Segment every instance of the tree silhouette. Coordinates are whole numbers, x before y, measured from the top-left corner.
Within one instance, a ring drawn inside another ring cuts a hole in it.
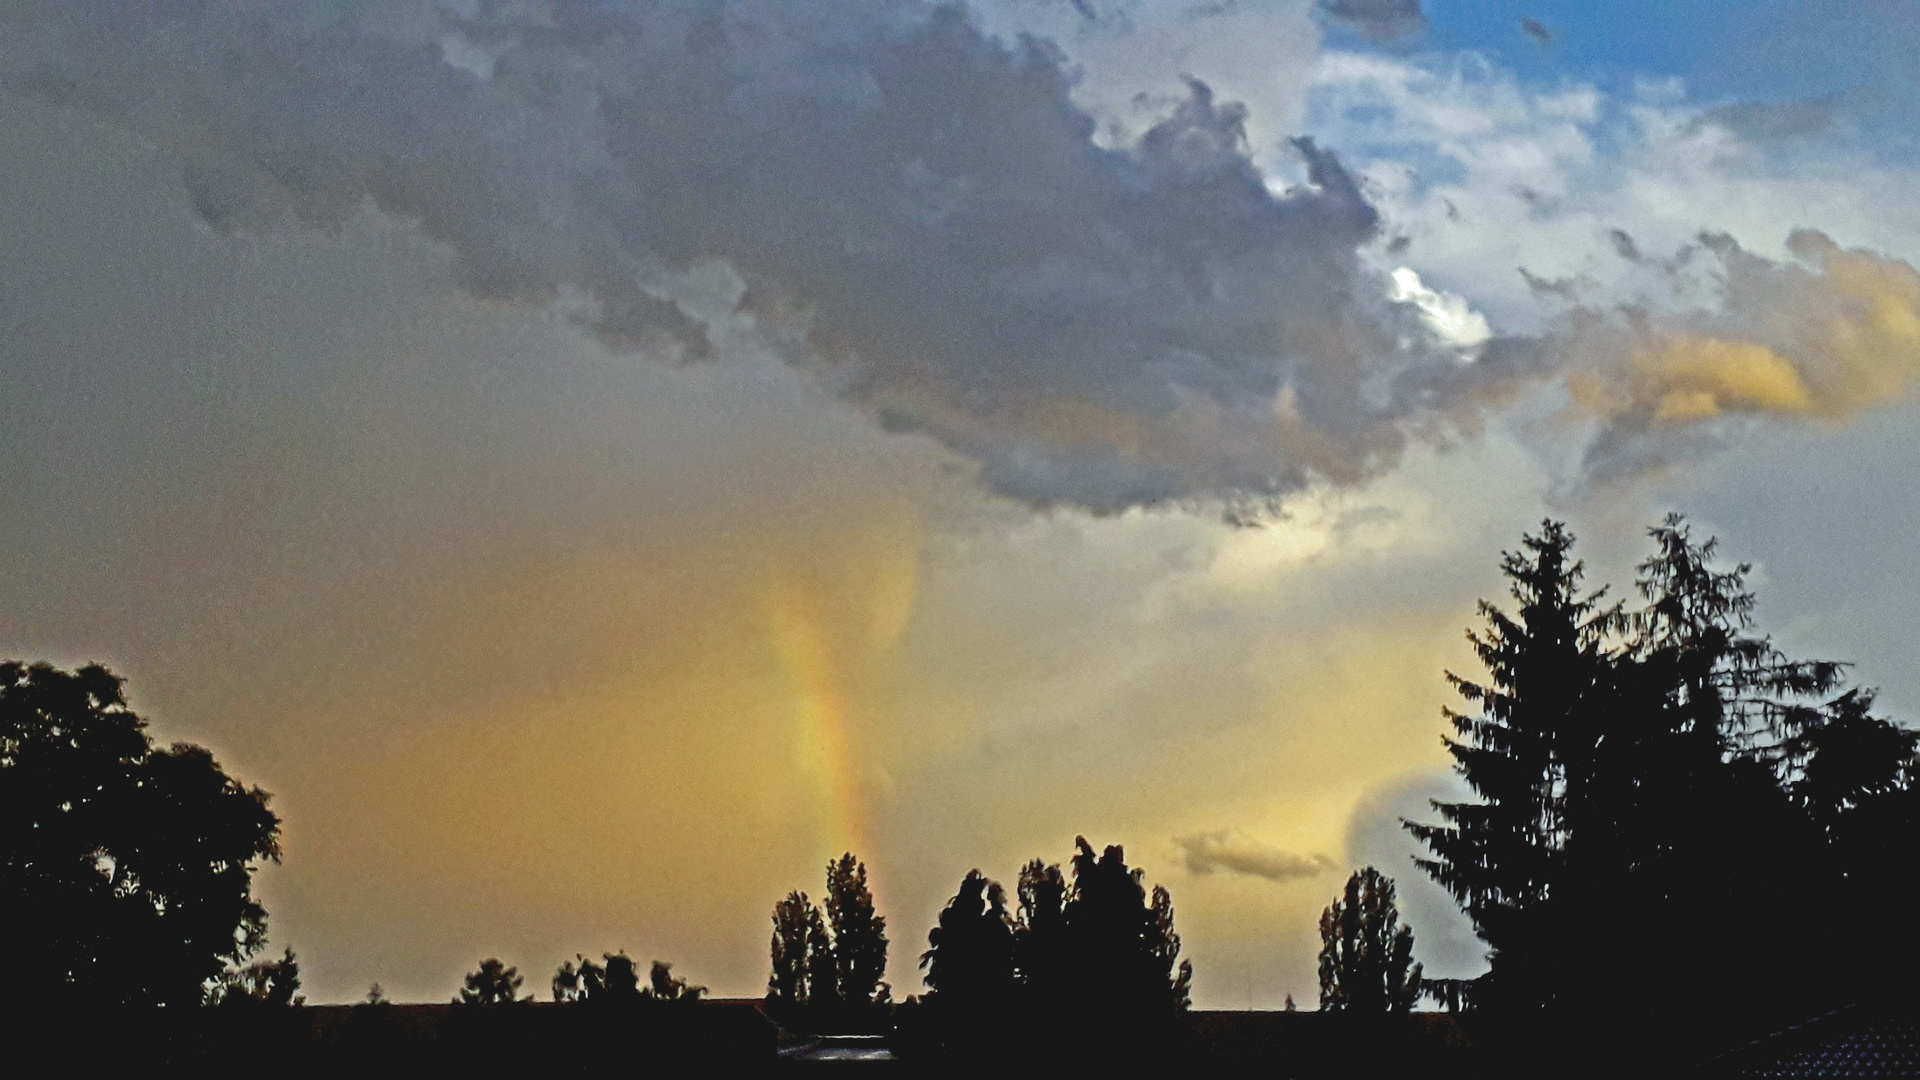
[[[1022,867],[1017,886],[1019,906],[1014,929],[1014,958],[1016,973],[1027,997],[1046,1000],[1065,992],[1068,972],[1065,908],[1071,893],[1071,887],[1059,866],[1036,858]]]
[[[608,968],[614,957],[610,954],[603,954],[603,958],[608,964],[597,963],[577,954],[578,966],[571,962],[563,962],[551,982],[555,1002],[605,1002],[610,999],[608,979]]]
[[[1173,926],[1174,914],[1170,894],[1164,887],[1156,884],[1151,893],[1151,924],[1147,936],[1147,948],[1152,960],[1148,968],[1157,976],[1163,972],[1169,973],[1168,1000],[1176,1011],[1185,1011],[1191,1007],[1192,961],[1180,959],[1181,941]]]
[[[1841,695],[1826,707],[1801,719],[1785,750],[1793,772],[1789,783],[1790,791],[1829,837],[1839,841],[1856,814],[1901,792],[1911,784],[1920,750],[1920,734],[1869,714],[1875,699],[1870,692],[1855,690]]]
[[[1393,881],[1370,866],[1354,873],[1346,883],[1344,894],[1325,909],[1320,921],[1321,949],[1319,956],[1320,1010],[1367,1013],[1408,1012],[1421,992],[1421,965],[1412,962],[1413,931],[1399,920]]]
[[[804,892],[795,891],[776,904],[772,916],[774,928],[771,944],[772,971],[768,986],[768,1002],[789,1011],[807,1006],[815,1001],[817,986],[825,1001],[837,1001],[830,940],[827,935],[824,917]]]
[[[809,905],[805,913],[804,930],[808,997],[806,1003],[828,1014],[835,1011],[845,1002],[841,996],[833,939],[830,934],[826,917],[819,907]]]
[[[455,1004],[481,1006],[514,1004],[529,1000],[516,996],[524,981],[515,968],[507,966],[497,958],[489,958],[482,961],[478,970],[470,973],[465,978],[465,986],[454,1000]]]
[[[146,722],[126,706],[120,679],[95,664],[68,673],[45,664],[0,663],[0,905],[7,922],[0,954],[10,998],[43,1002],[194,1005],[205,999],[225,969],[246,959],[263,941],[267,914],[251,895],[251,874],[257,860],[278,858],[278,818],[267,809],[267,793],[237,784],[203,748],[182,743],[158,750],[145,732]]]
[[[1830,916],[1836,888],[1891,889],[1915,872],[1911,829],[1920,822],[1920,795],[1913,794],[1914,734],[1869,714],[1870,693],[1836,691],[1844,665],[1788,658],[1753,627],[1754,597],[1745,585],[1749,567],[1719,568],[1714,540],[1696,541],[1683,518],[1672,516],[1648,532],[1655,551],[1636,571],[1641,608],[1600,607],[1600,593],[1582,594],[1570,533],[1552,521],[1501,560],[1518,604],[1514,617],[1483,601],[1486,630],[1469,635],[1489,675],[1484,685],[1448,676],[1478,714],[1449,713],[1457,735],[1447,746],[1479,802],[1438,804],[1441,824],[1407,824],[1433,855],[1419,864],[1452,893],[1491,948],[1491,972],[1477,981],[1435,983],[1451,1005],[1519,1012],[1547,1007],[1568,1024],[1583,1016],[1638,1012],[1636,1023],[1671,1022],[1670,1033],[1731,1031],[1741,1016],[1786,1015],[1881,992],[1911,958],[1877,966],[1851,945],[1851,926]],[[1684,1004],[1665,999],[1646,982],[1656,972],[1661,987],[1686,985]]]
[[[1015,989],[1013,922],[1008,912],[1004,889],[976,869],[968,872],[955,895],[940,914],[937,926],[928,933],[929,948],[920,958],[925,980],[942,1007],[977,1012],[1011,1003]]]
[[[603,998],[605,993],[605,967],[577,954],[578,966],[572,961],[563,962],[551,981],[553,1000],[560,1003],[581,1002]]]
[[[803,892],[793,892],[775,905],[767,1002],[774,1010],[792,1018],[805,1008],[815,1024],[870,1026],[876,1009],[891,1003],[891,988],[883,981],[888,947],[884,917],[876,914],[864,864],[849,852],[827,864],[825,906],[816,906]]]
[[[603,955],[603,963],[597,963],[579,955],[559,967],[551,982],[554,1001],[605,1004],[645,1001],[667,1003],[693,1003],[708,993],[705,987],[690,984],[686,979],[673,975],[671,963],[654,959],[644,985],[634,961],[623,952]]]
[[[225,1007],[284,1006],[303,1004],[305,999],[297,993],[300,987],[299,967],[292,949],[288,948],[279,960],[257,960],[246,966],[223,973],[208,997],[211,1002]]]
[[[1097,857],[1084,837],[1076,837],[1072,890],[1061,914],[1074,994],[1091,1007],[1115,1015],[1169,1015],[1188,1006],[1192,963],[1177,960],[1181,942],[1173,931],[1170,895],[1156,885],[1150,904],[1143,883],[1144,871],[1127,867],[1122,846],[1110,845]]]
[[[664,1003],[689,1004],[696,1002],[707,994],[707,987],[691,985],[685,978],[673,975],[671,963],[654,959],[651,964],[648,984],[641,992],[642,996],[652,1001]]]
[[[641,982],[635,962],[622,951],[615,954],[604,954],[604,996],[607,1001],[632,1001],[641,998]]]
[[[1696,988],[1691,1009],[1704,1029],[1740,1013],[1779,1007],[1833,977],[1829,960],[1839,942],[1826,912],[1832,883],[1816,826],[1788,792],[1795,733],[1823,711],[1804,702],[1837,686],[1842,664],[1789,659],[1753,628],[1754,595],[1746,588],[1747,565],[1716,569],[1716,541],[1695,542],[1683,518],[1673,515],[1649,532],[1655,552],[1639,566],[1636,586],[1646,605],[1629,617],[1626,653],[1614,671],[1618,705],[1603,737],[1592,748],[1586,791],[1569,848],[1567,924],[1581,926],[1582,977],[1566,979],[1589,1011],[1604,1001],[1645,1001],[1635,971],[1683,972]],[[1797,946],[1775,951],[1759,946],[1786,930],[1800,938]],[[1762,870],[1784,859],[1802,870],[1782,877]],[[1702,937],[1694,923],[1708,913],[1717,931]]]
[[[1538,534],[1524,535],[1520,552],[1502,552],[1501,565],[1517,607],[1513,615],[1485,600],[1478,605],[1488,627],[1467,635],[1490,678],[1483,685],[1447,672],[1448,681],[1479,714],[1444,710],[1458,737],[1445,740],[1459,773],[1480,797],[1477,803],[1434,803],[1443,825],[1406,824],[1434,855],[1417,863],[1453,895],[1491,949],[1491,981],[1522,1002],[1542,1004],[1553,1000],[1559,968],[1555,936],[1561,929],[1547,903],[1566,843],[1570,788],[1581,786],[1582,745],[1591,742],[1613,700],[1608,632],[1620,624],[1619,609],[1600,607],[1604,590],[1582,593],[1583,565],[1572,557],[1573,537],[1560,522],[1545,521]]]
[[[828,864],[825,912],[832,936],[831,951],[837,996],[847,1006],[862,1007],[890,1000],[890,988],[884,983],[888,946],[884,917],[876,914],[864,864],[849,852]]]

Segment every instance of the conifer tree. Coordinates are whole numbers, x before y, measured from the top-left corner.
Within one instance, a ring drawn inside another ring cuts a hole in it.
[[[1582,593],[1583,565],[1572,557],[1574,538],[1562,523],[1548,520],[1537,534],[1523,535],[1521,552],[1503,552],[1501,565],[1517,607],[1512,615],[1486,600],[1478,605],[1487,629],[1467,634],[1489,677],[1481,684],[1447,673],[1448,680],[1478,714],[1445,710],[1458,736],[1445,741],[1458,771],[1479,797],[1478,803],[1434,803],[1443,824],[1406,824],[1433,855],[1416,863],[1454,896],[1491,950],[1493,988],[1515,1001],[1548,1004],[1564,974],[1554,917],[1548,906],[1552,883],[1561,870],[1570,816],[1577,816],[1590,748],[1597,742],[1612,689],[1607,633],[1620,619],[1618,608],[1601,608],[1603,592]]]

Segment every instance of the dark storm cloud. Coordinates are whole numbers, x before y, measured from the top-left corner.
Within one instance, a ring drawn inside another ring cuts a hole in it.
[[[175,162],[193,207],[216,229],[258,229],[289,217],[328,227],[369,206],[416,225],[451,251],[459,283],[478,297],[563,310],[612,344],[703,353],[713,318],[748,318],[789,356],[894,429],[922,433],[979,462],[987,484],[1017,499],[1110,511],[1163,501],[1266,501],[1318,477],[1365,477],[1397,460],[1407,416],[1391,384],[1402,375],[1470,402],[1477,377],[1362,269],[1355,250],[1375,236],[1378,216],[1335,155],[1303,139],[1293,147],[1306,182],[1276,193],[1248,160],[1243,111],[1201,84],[1131,146],[1104,149],[1068,95],[1074,78],[1049,42],[987,38],[962,11],[903,2],[872,5],[696,2],[622,6],[462,5],[13,5],[0,9],[3,86],[112,121],[151,141]],[[742,282],[736,312],[704,310],[678,286],[688,269],[719,264]],[[1380,20],[1409,5],[1345,5]]]
[[[1301,855],[1264,844],[1233,831],[1214,831],[1177,838],[1174,842],[1181,852],[1184,864],[1190,872],[1201,874],[1223,872],[1258,877],[1277,882],[1316,876],[1335,867],[1334,860],[1322,854]]]
[[[1319,0],[1320,11],[1371,40],[1388,41],[1408,36],[1424,29],[1426,20],[1419,0]]]

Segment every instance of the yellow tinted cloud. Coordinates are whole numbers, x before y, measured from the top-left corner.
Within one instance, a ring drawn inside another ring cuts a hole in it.
[[[1717,332],[1659,331],[1628,349],[1626,363],[1609,372],[1575,374],[1567,381],[1576,405],[1606,417],[1641,417],[1656,425],[1686,424],[1730,413],[1844,419],[1862,409],[1899,399],[1920,374],[1920,274],[1907,264],[1865,252],[1842,250],[1819,234],[1797,233],[1790,245],[1817,265],[1819,272],[1732,279],[1728,284],[1728,307],[1738,326]]]
[[[1825,401],[1831,414],[1839,415],[1899,397],[1920,371],[1920,275],[1908,264],[1878,258],[1868,253],[1828,250],[1822,260],[1828,283],[1841,303],[1831,317],[1816,321],[1808,328],[1807,347],[1810,356],[1832,366]]]
[[[1766,346],[1751,342],[1689,336],[1672,339],[1655,348],[1636,350],[1630,364],[1636,404],[1652,406],[1655,422],[1681,422],[1711,417],[1727,411],[1802,414],[1811,410],[1814,398],[1792,363]]]

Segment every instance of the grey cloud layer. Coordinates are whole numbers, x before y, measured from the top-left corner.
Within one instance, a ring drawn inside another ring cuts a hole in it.
[[[1349,481],[1395,461],[1410,417],[1474,405],[1499,370],[1464,364],[1360,267],[1355,250],[1375,237],[1377,215],[1333,154],[1298,141],[1308,183],[1276,195],[1248,160],[1243,111],[1193,82],[1188,99],[1126,148],[1096,146],[1092,121],[1068,100],[1074,75],[1048,42],[988,38],[960,10],[903,2],[870,5],[677,3],[620,7],[427,5],[7,5],[0,8],[0,76],[7,90],[60,103],[127,127],[171,155],[197,212],[219,229],[264,227],[288,215],[326,225],[370,206],[409,220],[451,250],[462,286],[483,297],[566,310],[614,346],[703,355],[713,319],[745,320],[890,428],[929,435],[975,461],[994,490],[1036,505],[1066,503],[1105,512],[1154,502],[1267,500],[1320,476]],[[743,284],[736,308],[716,312],[683,289],[686,270],[721,263]]]

